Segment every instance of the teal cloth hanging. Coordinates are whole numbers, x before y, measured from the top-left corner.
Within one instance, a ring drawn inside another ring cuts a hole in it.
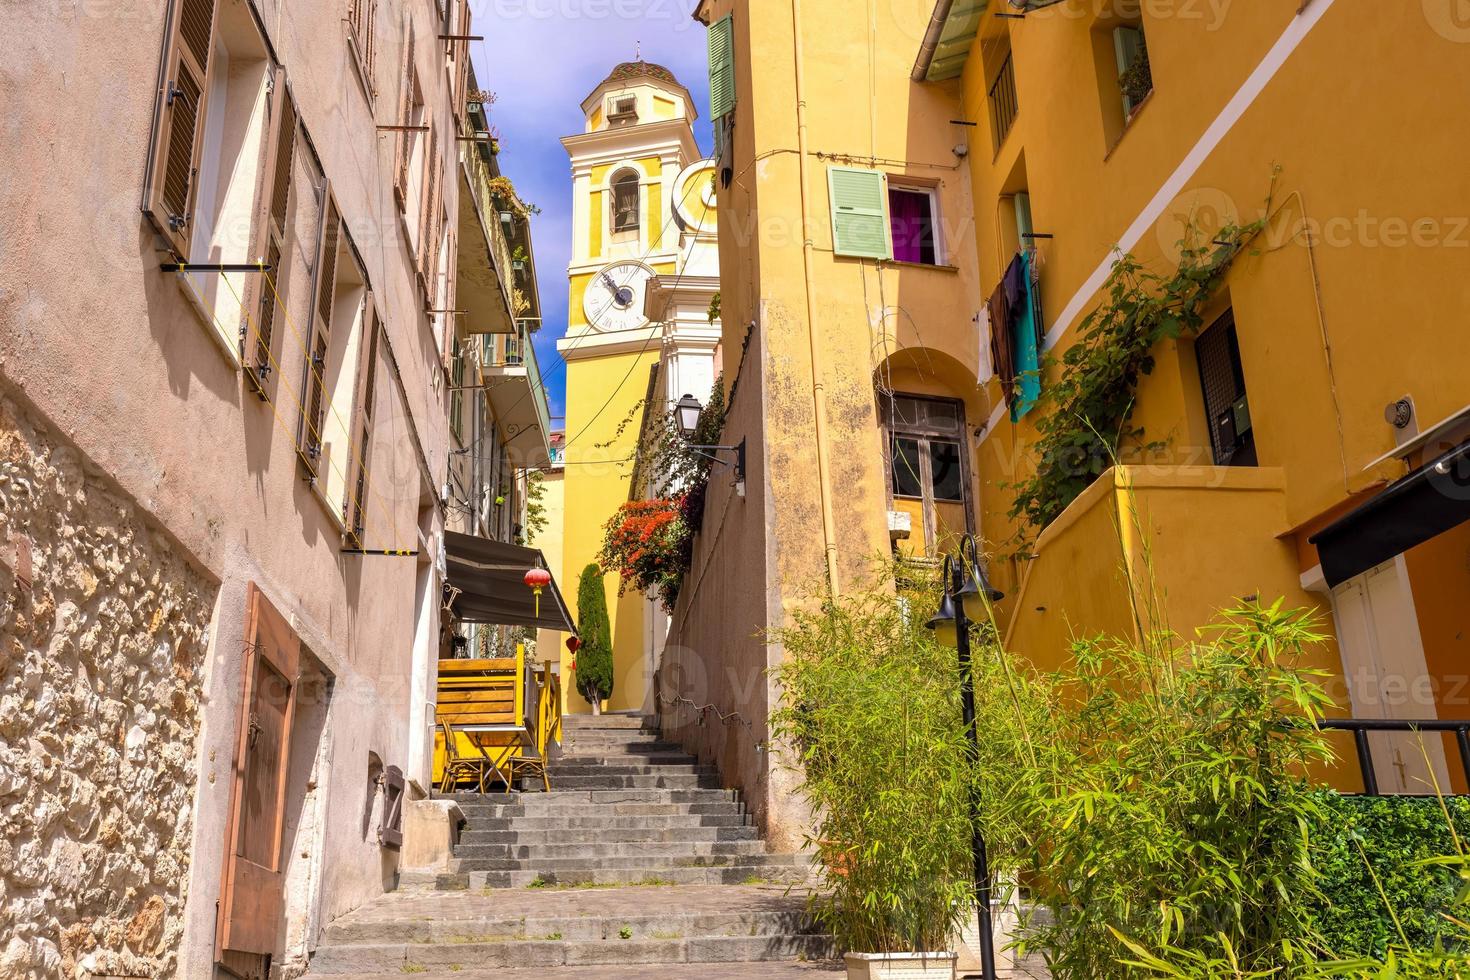
[[[1019,421],[1035,403],[1040,396],[1039,351],[1037,321],[1038,300],[1033,272],[1034,258],[1028,250],[1022,250],[1019,257],[1024,284],[1024,301],[1020,303],[1021,311],[1012,311],[1011,322],[1014,363],[1016,375],[1015,392],[1011,402],[1010,415],[1013,422]]]

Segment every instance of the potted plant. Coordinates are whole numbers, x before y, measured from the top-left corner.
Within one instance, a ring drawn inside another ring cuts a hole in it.
[[[825,886],[812,899],[815,912],[844,949],[849,979],[951,980],[956,974],[955,934],[974,905],[969,808],[972,774],[958,702],[958,682],[953,652],[940,646],[889,592],[877,591],[826,602],[817,612],[797,613],[789,627],[773,634],[785,657],[776,674],[782,690],[782,703],[773,717],[776,732],[799,759],[800,790],[815,814],[811,837]]]

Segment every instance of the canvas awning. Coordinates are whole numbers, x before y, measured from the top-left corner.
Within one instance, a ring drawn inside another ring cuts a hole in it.
[[[540,550],[496,541],[481,536],[445,531],[447,582],[457,593],[449,607],[462,622],[535,627],[575,633],[575,626],[554,578],[542,591],[537,616],[535,595],[523,580],[526,571],[534,567],[546,568],[547,564]]]
[[[1395,482],[1373,498],[1308,539],[1318,548],[1324,578],[1331,587],[1382,563],[1470,519],[1470,442],[1465,442]]]

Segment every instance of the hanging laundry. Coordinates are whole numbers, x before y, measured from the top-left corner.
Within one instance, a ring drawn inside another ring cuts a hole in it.
[[[1010,306],[1012,347],[1016,377],[1014,398],[1010,402],[1011,418],[1013,422],[1019,421],[1040,397],[1040,340],[1039,291],[1031,274],[1032,260],[1029,251],[1022,251],[1013,260],[1004,281],[1008,294],[1014,277],[1016,281],[1017,300]]]

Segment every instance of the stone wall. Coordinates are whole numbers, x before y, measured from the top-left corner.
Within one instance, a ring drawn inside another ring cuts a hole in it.
[[[216,587],[187,562],[176,545],[47,424],[0,388],[0,938],[0,977],[81,975],[164,976],[173,975],[187,885],[203,666]]]

